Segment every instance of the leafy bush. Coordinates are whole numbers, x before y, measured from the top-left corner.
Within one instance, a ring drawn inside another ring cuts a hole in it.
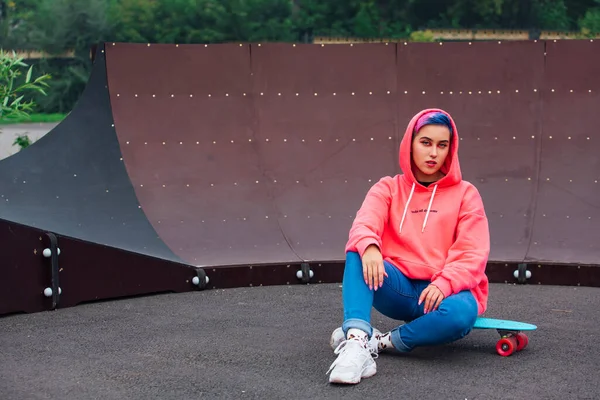
[[[29,66],[24,82],[19,84],[19,78],[22,74],[22,68],[28,67],[21,57],[17,57],[15,52],[8,53],[0,49],[0,120],[27,117],[28,113],[32,112],[35,104],[34,100],[24,100],[26,92],[37,92],[46,95],[45,88],[50,86],[45,82],[51,78],[48,74],[43,75],[32,80],[33,66]]]

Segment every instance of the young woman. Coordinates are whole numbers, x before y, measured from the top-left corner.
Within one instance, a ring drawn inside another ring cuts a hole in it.
[[[383,178],[369,190],[351,228],[346,248],[346,259],[342,292],[344,311],[343,325],[332,333],[331,344],[338,356],[328,371],[332,383],[356,383],[377,373],[374,358],[381,350],[392,348],[400,352],[409,352],[419,346],[431,346],[459,340],[470,332],[476,319],[487,308],[488,280],[485,274],[490,244],[488,223],[481,197],[477,189],[462,178],[458,156],[459,139],[456,125],[449,114],[439,109],[425,109],[411,119],[400,146],[400,164],[403,174]],[[406,323],[383,335],[369,324],[372,307],[387,316]]]

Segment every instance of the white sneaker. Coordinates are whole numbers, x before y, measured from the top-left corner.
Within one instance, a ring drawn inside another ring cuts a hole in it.
[[[329,383],[356,384],[360,382],[362,378],[367,378],[376,374],[376,364],[367,341],[357,338],[353,338],[341,342],[334,352],[338,356],[332,364],[327,372],[328,375],[331,372],[329,379]],[[377,357],[377,353],[373,355]]]
[[[337,327],[333,332],[330,338],[330,347],[334,350],[346,339],[343,331],[341,327]],[[381,336],[381,332],[377,329],[373,327],[373,333],[371,338],[368,343],[369,349],[372,353],[379,353],[379,342],[378,338]]]

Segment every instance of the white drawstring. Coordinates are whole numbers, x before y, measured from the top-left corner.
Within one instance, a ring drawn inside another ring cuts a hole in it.
[[[399,231],[401,234],[402,230],[403,224],[405,220],[409,205],[413,195],[415,188],[415,183],[413,183],[409,197],[405,205],[405,206],[401,222],[400,221]],[[430,212],[433,201],[437,188],[438,185],[435,185],[430,200],[427,211],[422,228],[422,232],[424,232]]]
[[[428,218],[432,204],[437,188],[437,185],[435,185],[432,194],[427,211],[423,225],[422,230],[423,233],[428,219]]]
[[[402,231],[402,227],[407,213],[408,207],[413,195],[415,187],[415,183],[413,183],[409,197],[406,203],[403,215],[399,228],[399,229],[400,234]]]

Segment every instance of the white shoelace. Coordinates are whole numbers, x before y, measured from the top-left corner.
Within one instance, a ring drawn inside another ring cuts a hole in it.
[[[353,342],[357,343],[361,347],[367,350],[374,359],[378,358],[378,353],[375,351],[373,351],[367,342],[360,339],[346,339],[340,343],[334,351],[334,354],[339,355],[336,359],[331,365],[329,369],[326,374],[329,374],[339,363],[342,360],[349,362],[358,366],[361,366],[363,362],[362,353],[358,351],[352,352],[351,347],[346,346],[348,343]],[[351,356],[348,356],[348,351],[350,351]]]

